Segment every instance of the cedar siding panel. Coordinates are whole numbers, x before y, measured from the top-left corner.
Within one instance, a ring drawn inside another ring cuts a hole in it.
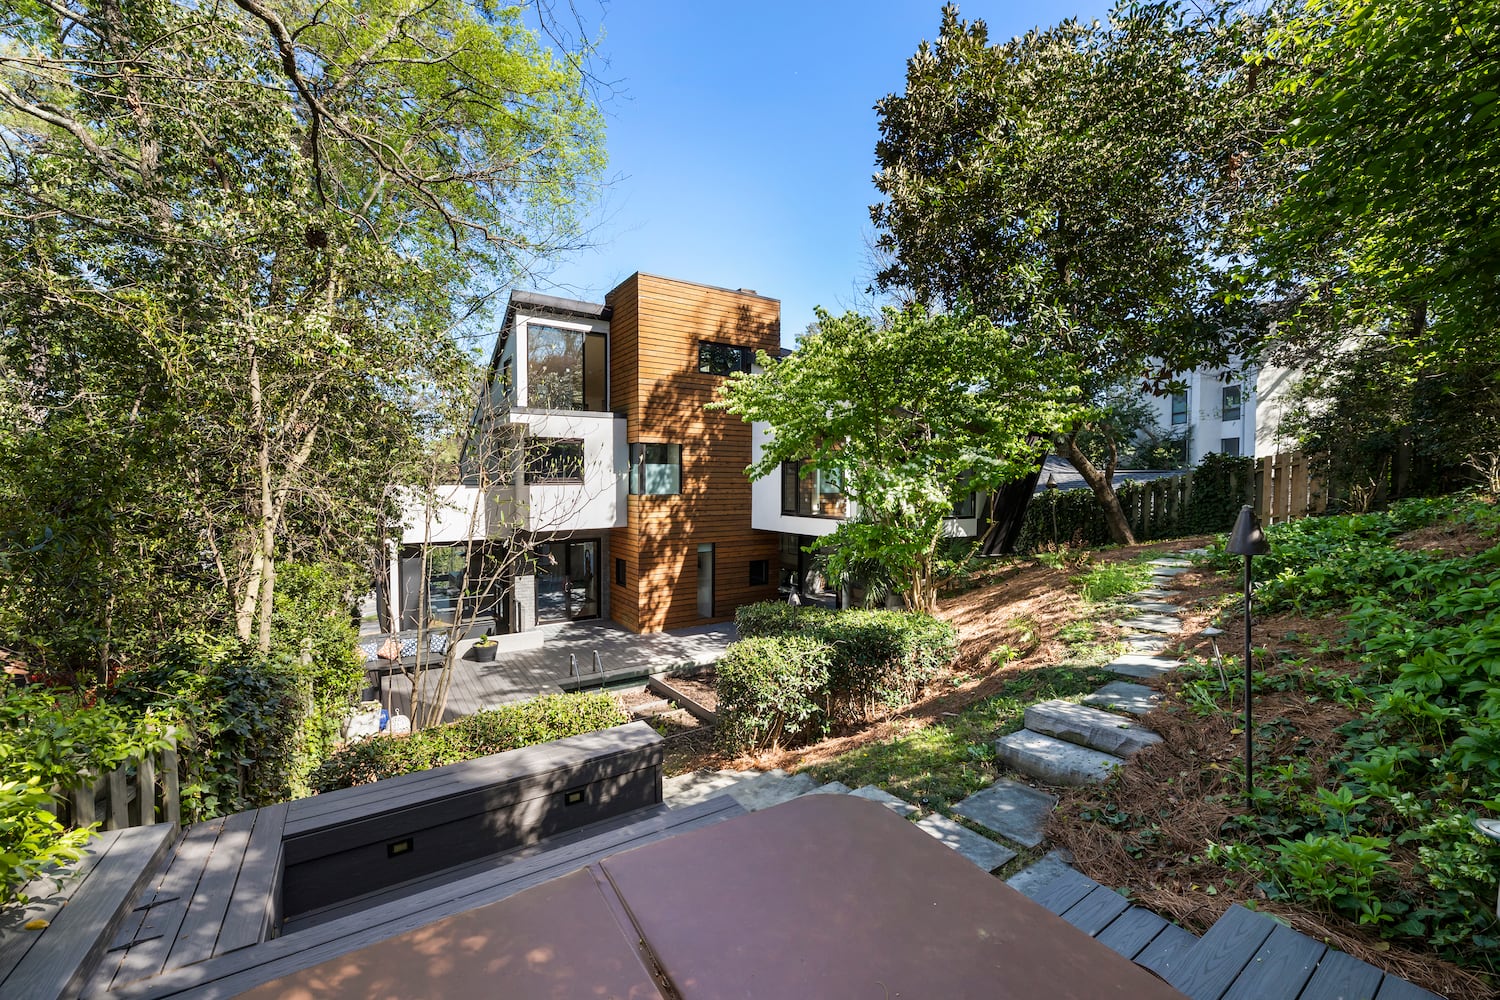
[[[626,586],[611,583],[611,616],[632,630],[649,632],[731,620],[736,606],[776,597],[776,580],[753,587],[748,583],[750,562],[777,559],[777,535],[750,528],[751,486],[744,473],[751,459],[750,427],[732,414],[704,411],[725,379],[698,371],[699,343],[707,340],[775,353],[780,345],[779,302],[753,294],[713,288],[637,273],[610,293],[614,409],[626,416],[628,442],[674,443],[682,445],[682,494],[674,496],[629,496],[627,527],[611,532],[611,553],[626,562]],[[714,616],[698,617],[697,547],[715,544]]]

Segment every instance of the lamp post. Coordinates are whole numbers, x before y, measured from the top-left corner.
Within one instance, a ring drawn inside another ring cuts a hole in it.
[[[1244,673],[1245,792],[1247,807],[1253,807],[1253,732],[1252,685],[1253,681],[1252,658],[1252,560],[1254,556],[1268,554],[1270,548],[1251,505],[1245,504],[1241,509],[1227,545],[1229,554],[1244,556],[1243,580],[1244,600]]]
[[[1479,832],[1493,840],[1500,842],[1500,820],[1490,819],[1473,819],[1473,824]],[[1500,917],[1500,892],[1497,892],[1496,913]]]

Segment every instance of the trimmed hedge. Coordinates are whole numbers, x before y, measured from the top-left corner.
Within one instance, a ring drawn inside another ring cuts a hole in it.
[[[733,643],[717,664],[718,738],[722,745],[735,749],[759,749],[785,741],[800,742],[826,734],[829,719],[825,709],[831,662],[830,647],[808,636],[781,636],[756,636]]]
[[[625,724],[629,719],[610,695],[593,692],[558,694],[482,712],[404,737],[373,737],[343,747],[314,771],[309,780],[316,792],[330,791],[391,777]]]
[[[761,719],[764,705],[777,704],[778,692],[756,690],[753,681],[758,678],[765,684],[789,684],[820,709],[820,719],[794,729],[785,725],[772,739],[779,741],[781,736],[821,735],[830,725],[868,722],[877,706],[898,707],[913,700],[925,682],[957,654],[958,642],[955,627],[929,615],[885,610],[832,610],[794,607],[774,601],[740,607],[735,618],[742,640],[729,648],[732,655],[770,660],[752,667],[736,660],[733,669],[739,672],[725,693],[723,659],[719,669],[720,741],[734,749],[763,745],[745,734],[769,733]],[[790,647],[751,642],[758,639],[805,639],[823,652],[815,659],[800,646]],[[791,667],[776,663],[777,656],[786,656]]]

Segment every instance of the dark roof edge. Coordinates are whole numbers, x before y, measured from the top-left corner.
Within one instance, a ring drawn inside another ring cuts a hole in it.
[[[612,307],[608,304],[583,301],[521,290],[515,290],[510,295],[508,311],[513,311],[518,309],[539,311],[578,316],[593,319],[609,319],[612,313]]]

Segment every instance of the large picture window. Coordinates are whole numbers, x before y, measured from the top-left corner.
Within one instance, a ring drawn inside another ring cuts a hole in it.
[[[533,439],[527,446],[525,459],[526,483],[582,483],[584,463],[583,444],[581,440],[571,439]]]
[[[750,372],[753,359],[753,352],[750,348],[722,343],[702,341],[699,347],[699,358],[698,371],[711,374],[725,376],[733,372]]]
[[[838,473],[815,470],[807,463],[785,462],[782,466],[782,513],[788,515],[843,518],[847,511],[847,502]]]
[[[639,443],[630,445],[630,493],[636,495],[673,495],[681,493],[681,446],[676,444]]]
[[[607,359],[606,336],[602,333],[530,323],[526,326],[527,346],[527,405],[533,408],[603,412],[607,410],[606,386]]]

